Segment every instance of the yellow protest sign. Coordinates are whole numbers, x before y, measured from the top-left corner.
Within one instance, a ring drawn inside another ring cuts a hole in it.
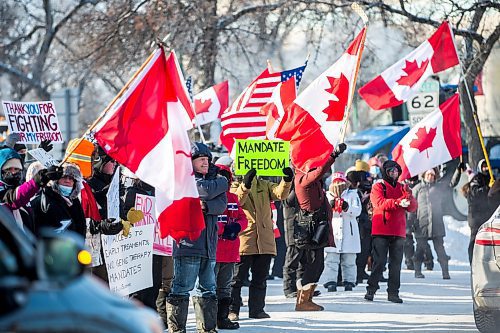
[[[257,170],[257,174],[263,176],[284,176],[282,169],[289,166],[289,149],[290,145],[288,141],[270,140],[243,140],[237,139],[235,144],[236,150],[234,165],[236,175],[243,175],[253,168]]]

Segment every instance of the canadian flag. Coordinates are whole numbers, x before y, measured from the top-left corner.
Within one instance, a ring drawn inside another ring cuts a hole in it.
[[[291,158],[294,167],[304,172],[324,164],[338,142],[346,111],[350,105],[353,96],[359,61],[361,56],[366,35],[366,26],[351,43],[343,55],[329,68],[312,82],[294,101],[286,110],[276,132],[275,137],[290,142]]]
[[[392,152],[392,157],[402,168],[402,173],[399,179],[404,180],[417,175],[457,157],[461,155],[462,151],[460,128],[459,94],[456,94],[439,106],[439,108],[429,114],[412,128],[395,147]]]
[[[429,76],[459,64],[459,60],[454,43],[453,34],[449,23],[445,20],[432,36],[404,58],[400,60],[387,69],[374,79],[359,89],[359,94],[372,109],[379,110],[396,106],[402,104],[418,92],[421,85]]]
[[[296,84],[295,77],[293,76],[284,82],[280,82],[273,91],[270,101],[261,108],[260,113],[267,116],[266,123],[266,138],[271,140],[278,139],[276,136],[276,132],[285,114],[286,108],[296,99]]]
[[[196,116],[192,122],[197,126],[207,124],[219,118],[223,111],[227,109],[229,102],[229,90],[228,81],[224,81],[201,92],[194,97],[194,107]]]
[[[129,169],[143,181],[155,187],[156,213],[160,227],[161,238],[171,235],[176,240],[186,237],[196,240],[205,226],[191,162],[190,142],[186,131],[192,127],[192,119],[194,115],[181,72],[174,52],[166,59],[163,49],[159,48],[147,62],[121,98],[114,103],[95,128],[95,138],[100,146],[115,160]]]

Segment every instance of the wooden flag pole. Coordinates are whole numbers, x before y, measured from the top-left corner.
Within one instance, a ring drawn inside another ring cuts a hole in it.
[[[134,74],[115,97],[101,113],[97,119],[91,124],[83,135],[79,139],[75,145],[71,148],[69,152],[67,152],[63,159],[59,164],[59,166],[66,162],[68,158],[80,144],[88,133],[94,129],[95,127],[102,119],[111,108],[118,99],[123,96],[123,95],[135,79],[147,65],[158,50],[154,50],[149,56],[146,60]],[[158,45],[159,48],[163,48],[163,46],[159,44]]]
[[[350,96],[344,117],[343,124],[341,129],[340,138],[339,142],[343,143],[345,138],[352,102],[354,95],[354,91],[356,86],[357,78],[359,73],[360,63],[364,47],[366,37],[367,29],[368,18],[367,17],[357,3],[353,3],[352,6],[356,13],[361,16],[365,24],[364,29],[365,29],[362,38],[359,51],[359,55],[357,61],[354,77],[353,83],[351,87],[351,96]]]

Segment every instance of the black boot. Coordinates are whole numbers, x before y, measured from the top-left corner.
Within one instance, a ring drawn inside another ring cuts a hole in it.
[[[222,329],[238,329],[240,325],[236,322],[232,322],[228,317],[229,313],[229,306],[231,302],[231,298],[223,298],[218,300],[217,323],[217,328]]]
[[[375,291],[367,290],[367,292],[364,297],[365,300],[372,301],[374,300]]]
[[[398,293],[388,293],[388,301],[395,303],[403,303],[403,300],[399,297]]]
[[[326,288],[328,292],[336,292],[337,290],[337,283],[333,281],[330,281],[324,284],[324,288]]]
[[[199,333],[216,333],[217,315],[217,300],[215,296],[205,297],[201,297],[193,296],[193,302],[195,311],[197,331]]]
[[[186,325],[188,313],[189,297],[180,296],[182,297],[167,297],[166,302],[167,318],[168,322],[169,332],[178,333],[186,333]]]
[[[166,301],[167,293],[162,289],[160,289],[156,300],[156,308],[158,313],[164,324],[165,328],[168,328],[167,312],[166,307]]]

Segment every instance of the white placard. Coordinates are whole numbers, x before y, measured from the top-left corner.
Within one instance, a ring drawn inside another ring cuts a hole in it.
[[[19,133],[20,137],[19,142],[27,144],[35,144],[45,140],[50,140],[54,143],[63,143],[63,139],[58,121],[57,115],[53,101],[31,102],[2,101],[2,105],[7,123],[10,133]]]
[[[112,236],[102,235],[102,246],[107,269],[110,289],[120,295],[125,296],[140,290],[153,286],[152,275],[153,239],[154,225],[152,224],[132,228],[127,238],[120,234]]]
[[[155,197],[146,195],[136,194],[135,207],[136,210],[141,210],[144,215],[144,219],[133,225],[135,226],[154,224],[154,241],[153,246],[154,254],[166,256],[172,256],[173,248],[173,238],[169,236],[164,239],[160,238],[160,234],[159,225],[156,217],[155,208]]]
[[[115,218],[118,222],[120,219],[120,210],[119,187],[119,172],[120,174],[119,168],[117,168],[110,184],[107,194],[107,218]]]
[[[28,153],[35,158],[35,159],[43,164],[45,168],[47,168],[54,165],[58,165],[59,163],[52,155],[41,148],[37,148],[35,149],[29,150]]]

